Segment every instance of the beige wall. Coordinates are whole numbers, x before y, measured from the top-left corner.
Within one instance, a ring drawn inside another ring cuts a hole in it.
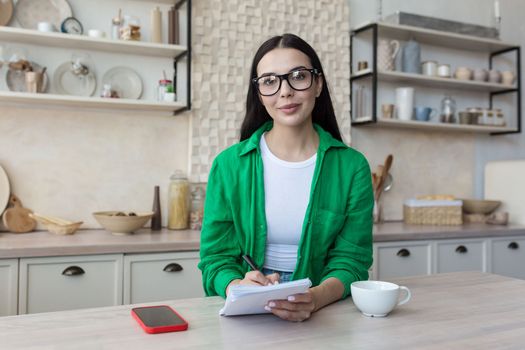
[[[91,216],[91,212],[103,210],[126,210],[143,211],[151,209],[153,198],[153,186],[160,185],[166,190],[170,174],[177,168],[186,169],[188,157],[188,118],[123,112],[96,112],[84,110],[21,108],[10,106],[0,106],[0,163],[8,173],[13,193],[19,196],[23,204],[38,213],[85,221],[84,227],[97,227],[98,225]],[[167,201],[163,192],[163,205]]]

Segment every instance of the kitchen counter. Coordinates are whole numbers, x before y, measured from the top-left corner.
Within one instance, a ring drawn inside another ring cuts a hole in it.
[[[333,304],[317,312],[310,320],[300,323],[283,321],[272,315],[255,315],[236,317],[222,317],[217,314],[225,301],[218,297],[187,299],[162,302],[171,306],[187,319],[189,327],[188,331],[153,335],[145,334],[129,313],[132,305],[5,317],[0,318],[0,337],[3,349],[15,349],[19,350],[39,348],[66,349],[176,349],[180,348],[203,349],[310,349],[314,348],[407,349],[523,348],[525,341],[525,281],[475,271],[396,279],[392,281],[411,288],[412,299],[406,304],[397,308],[386,318],[371,318],[361,315],[350,298]]]
[[[0,232],[0,258],[40,257],[45,256],[64,256],[94,254],[129,253],[142,253],[199,250],[200,242],[200,231],[182,230],[178,231],[164,229],[155,233],[148,229],[142,229],[131,235],[123,236],[115,236],[104,230],[79,230],[73,235],[60,236],[44,231],[20,234]],[[373,226],[374,242],[382,242],[410,240],[446,239],[501,236],[525,235],[525,227],[513,225],[505,226],[474,224],[467,224],[460,226],[442,226],[408,225],[401,222],[389,222]]]
[[[373,234],[374,238],[374,242],[387,242],[392,241],[415,240],[448,239],[484,237],[505,236],[525,236],[525,226],[515,225],[498,225],[476,224],[468,224],[452,226],[416,225],[411,225],[400,222],[389,222],[376,225],[374,225]]]
[[[200,231],[182,230],[172,230],[164,229],[160,231],[152,231],[148,229],[142,229],[131,235],[124,235],[120,236],[114,235],[104,230],[80,230],[72,235],[56,235],[43,230],[29,233],[19,234],[4,232],[0,233],[0,258],[40,257],[45,256],[63,256],[97,254],[128,253],[138,253],[199,250],[200,242]]]

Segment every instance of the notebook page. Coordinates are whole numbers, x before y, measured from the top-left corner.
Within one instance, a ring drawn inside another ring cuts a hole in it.
[[[276,285],[260,286],[253,286],[237,285],[230,287],[230,292],[226,300],[224,307],[220,310],[219,314],[225,316],[270,313],[264,308],[270,300],[274,300],[287,299],[287,297],[294,294],[305,293],[311,285],[310,278],[300,280],[282,283]]]

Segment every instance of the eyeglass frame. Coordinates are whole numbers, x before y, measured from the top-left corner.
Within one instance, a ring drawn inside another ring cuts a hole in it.
[[[293,73],[299,71],[307,71],[314,75],[318,77],[322,75],[322,74],[318,69],[314,68],[308,69],[310,68],[299,68],[301,69],[296,69],[284,74],[269,74],[258,77],[253,78],[252,81],[260,95],[265,97],[272,96],[278,93],[281,89],[283,80],[286,80],[288,84],[293,90],[298,91],[304,91],[309,89],[312,87],[314,76],[312,76],[309,87],[302,89],[298,89],[293,87],[288,80],[288,76]],[[274,76],[279,78],[279,85],[277,89],[274,94],[266,95],[262,94],[257,83],[257,81],[268,76]]]

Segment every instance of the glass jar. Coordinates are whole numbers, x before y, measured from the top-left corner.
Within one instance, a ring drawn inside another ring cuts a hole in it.
[[[189,217],[190,213],[190,189],[189,182],[185,175],[181,170],[177,170],[170,178],[168,205],[168,229],[176,230],[188,228]]]
[[[494,125],[499,126],[505,126],[506,124],[506,123],[503,112],[499,109],[497,109],[495,114],[494,121]]]
[[[455,100],[451,97],[447,95],[442,99],[441,104],[441,112],[440,121],[444,123],[455,123],[456,121],[455,113],[456,111],[456,104]]]
[[[172,81],[170,80],[165,79],[161,79],[158,84],[157,91],[157,100],[160,101],[164,101],[166,97],[165,98],[166,93],[173,92],[173,88]]]
[[[191,209],[190,218],[190,230],[200,230],[202,227],[203,214],[204,210],[203,211],[204,205],[204,191],[201,187],[197,187],[192,193]]]

